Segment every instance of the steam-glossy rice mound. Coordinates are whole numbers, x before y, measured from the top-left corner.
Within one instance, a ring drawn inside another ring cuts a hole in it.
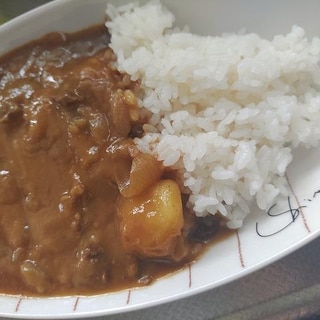
[[[144,127],[147,132],[143,138],[135,140],[140,149],[154,155],[167,166],[177,168],[181,174],[181,182],[189,194],[189,204],[198,216],[220,213],[226,217],[230,228],[239,228],[253,203],[262,209],[269,209],[276,197],[287,192],[285,176],[285,171],[292,158],[292,149],[302,145],[308,147],[317,145],[320,137],[320,42],[319,38],[307,39],[302,28],[294,26],[289,34],[275,36],[271,42],[253,34],[230,34],[219,37],[205,37],[173,29],[174,16],[157,1],[140,7],[133,4],[118,8],[108,7],[107,12],[109,19],[106,25],[111,33],[111,47],[117,55],[117,69],[129,74],[133,80],[139,80],[144,91],[144,95],[141,101],[142,109],[151,111],[150,124]]]

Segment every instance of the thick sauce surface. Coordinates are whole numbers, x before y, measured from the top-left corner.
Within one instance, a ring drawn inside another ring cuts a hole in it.
[[[154,259],[130,252],[131,241],[124,245],[120,235],[129,225],[122,226],[118,217],[119,191],[127,188],[126,183],[134,158],[141,158],[130,137],[141,134],[137,105],[138,85],[111,68],[114,57],[108,46],[108,34],[102,27],[95,27],[74,35],[52,34],[38,41],[29,44],[3,57],[0,62],[0,262],[0,292],[34,295],[88,294],[146,284],[159,275],[177,269],[194,258],[201,251],[202,245],[191,242],[188,237],[196,222],[184,216],[184,228],[176,243],[180,249],[168,257]],[[162,174],[151,179],[165,179],[160,167],[148,158],[146,172],[154,167]]]

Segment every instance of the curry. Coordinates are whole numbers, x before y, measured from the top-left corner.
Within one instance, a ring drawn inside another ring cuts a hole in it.
[[[139,97],[143,94],[139,89],[139,83],[132,82],[127,75],[119,73],[114,67],[114,54],[108,46],[109,36],[104,27],[98,26],[73,34],[53,33],[13,51],[0,59],[0,292],[15,294],[40,295],[89,294],[148,284],[159,276],[177,269],[192,261],[202,252],[204,245],[217,230],[218,223],[212,218],[198,219],[186,208],[184,199],[174,178],[175,174],[164,169],[162,164],[149,155],[141,153],[134,144],[133,138],[143,135],[142,124],[147,121],[147,116],[142,116],[138,105]]]

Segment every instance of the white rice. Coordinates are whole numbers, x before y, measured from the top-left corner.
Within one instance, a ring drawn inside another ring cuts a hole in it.
[[[117,55],[117,69],[129,74],[134,81],[139,79],[145,94],[141,101],[142,107],[152,112],[149,125],[145,126],[147,133],[143,138],[134,140],[140,149],[153,155],[167,166],[180,169],[183,186],[190,193],[189,202],[198,217],[219,212],[226,217],[230,228],[239,228],[253,203],[263,210],[268,209],[279,195],[287,193],[285,174],[286,169],[292,158],[292,149],[302,145],[308,147],[317,145],[320,137],[320,38],[308,40],[303,29],[295,25],[287,35],[276,35],[271,42],[261,38],[256,34],[230,34],[219,37],[205,37],[173,29],[174,16],[158,2],[152,2],[142,6],[132,4],[118,8],[108,6],[107,11],[109,18],[106,25],[111,33],[111,47]]]

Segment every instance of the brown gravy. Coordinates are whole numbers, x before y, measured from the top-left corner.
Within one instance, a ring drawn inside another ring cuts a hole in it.
[[[168,257],[154,258],[135,255],[125,249],[121,241],[121,232],[117,215],[119,196],[119,182],[130,170],[132,159],[137,154],[131,137],[141,133],[141,120],[137,115],[137,97],[140,93],[138,84],[130,81],[128,77],[117,72],[113,67],[114,55],[108,47],[109,37],[104,27],[98,26],[73,34],[52,33],[39,40],[30,43],[2,57],[0,61],[0,284],[0,292],[15,294],[51,296],[75,294],[90,294],[149,284],[153,279],[178,269],[192,261],[202,252],[205,242],[212,237],[212,232],[203,240],[193,236],[200,224],[185,210],[184,214],[185,224],[181,235],[184,253],[177,258]],[[213,222],[209,229],[217,230],[217,223]]]

